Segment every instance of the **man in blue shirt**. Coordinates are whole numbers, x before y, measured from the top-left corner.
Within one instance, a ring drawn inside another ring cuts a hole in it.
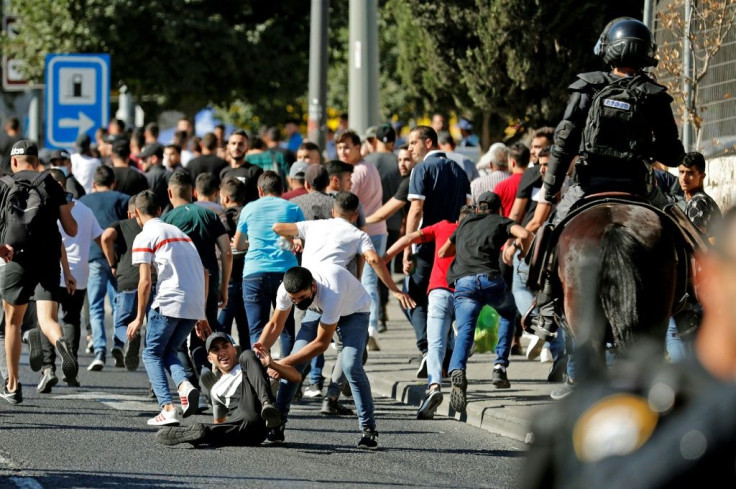
[[[275,304],[277,291],[285,272],[298,264],[294,253],[288,249],[283,249],[278,245],[279,237],[272,229],[273,223],[284,222],[293,223],[306,220],[299,206],[281,198],[283,191],[283,184],[279,175],[272,171],[266,171],[258,178],[258,187],[259,199],[246,205],[241,212],[234,238],[236,249],[248,251],[245,257],[243,272],[243,298],[250,330],[251,344],[256,343],[269,319],[271,307]],[[292,312],[287,320],[281,339],[281,347],[282,359],[290,354],[294,341],[294,321]]]
[[[458,220],[461,208],[471,202],[470,184],[464,170],[453,161],[447,159],[446,154],[439,150],[437,133],[429,126],[417,126],[409,135],[409,151],[417,165],[411,173],[408,199],[411,204],[407,215],[406,234],[410,234],[418,230],[420,226],[427,227],[443,220],[454,222]],[[417,374],[418,378],[426,378],[426,363],[427,341],[426,331],[427,309],[427,289],[434,259],[435,243],[429,242],[416,246],[416,253],[412,256],[410,247],[404,251],[403,266],[406,276],[404,288],[418,306],[407,313],[415,330],[418,350],[424,355]]]
[[[91,243],[89,259],[89,276],[87,290],[89,306],[89,319],[92,332],[92,338],[95,357],[88,367],[88,371],[99,371],[103,369],[105,364],[107,347],[104,320],[104,302],[106,293],[113,304],[116,291],[116,280],[100,246],[96,243]],[[104,229],[116,222],[127,218],[127,212],[129,196],[115,190],[116,180],[113,169],[105,165],[101,165],[95,170],[93,182],[93,192],[82,197],[80,201],[91,209],[100,226]],[[124,359],[123,352],[124,344],[119,339],[115,338],[112,352],[115,359],[115,367],[124,367]]]

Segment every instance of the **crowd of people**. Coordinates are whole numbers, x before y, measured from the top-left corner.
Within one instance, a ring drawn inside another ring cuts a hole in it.
[[[536,232],[550,219],[557,223],[599,176],[571,163],[584,132],[573,127],[583,96],[574,91],[569,112],[557,130],[543,126],[510,145],[495,143],[476,163],[459,153],[441,115],[433,116],[433,126],[412,127],[403,146],[392,124],[381,124],[360,135],[346,127],[333,135],[334,153],[300,137],[296,123],[286,123],[289,140],[283,142],[278,128],[267,128],[256,136],[239,129],[226,135],[223,127],[195,139],[190,122],[183,119],[173,141],[161,145],[156,123],[129,132],[117,119],[91,137],[80,134],[74,152],[39,150],[36,144],[17,136],[17,120],[8,121],[2,184],[0,257],[7,261],[0,276],[4,311],[3,399],[16,405],[23,400],[18,368],[23,340],[28,345],[30,368],[41,373],[36,391],[47,395],[57,383],[57,352],[65,384],[78,387],[79,349],[85,347],[94,356],[86,369],[96,373],[108,367],[108,352],[115,367],[137,370],[141,357],[161,412],[147,421],[162,444],[252,444],[285,442],[290,405],[298,396],[323,397],[321,412],[328,415],[354,414],[338,398],[352,395],[360,429],[359,448],[376,449],[378,432],[370,384],[363,368],[369,351],[380,350],[379,335],[386,330],[388,297],[395,297],[415,331],[419,367],[416,376],[427,381],[427,391],[416,418],[431,419],[444,399],[442,384],[449,380],[449,404],[456,413],[467,411],[467,360],[473,352],[474,332],[482,307],[492,306],[500,316],[491,383],[498,389],[509,389],[513,353],[552,361],[548,381],[564,383],[550,395],[556,400],[569,396],[576,383],[574,341],[540,321],[528,329],[537,333],[521,353],[522,316],[536,305],[542,315],[543,304],[528,287],[529,264],[524,260]],[[713,235],[721,215],[717,205],[704,191],[705,161],[700,153],[685,153],[668,145],[661,161],[678,168],[679,178],[656,165],[647,167],[649,201],[678,205],[701,234]],[[689,346],[671,320],[666,343],[671,360],[683,359]],[[626,64],[614,61],[612,79],[581,76],[580,94],[595,84],[628,77]],[[182,425],[185,417],[211,409],[214,423]],[[324,370],[324,353],[334,341],[338,356],[330,376]],[[108,342],[105,325],[105,296],[112,302],[113,338]],[[476,144],[469,121],[461,120],[462,146]],[[606,182],[638,183],[639,172],[620,178],[605,173]],[[396,266],[405,274],[401,289],[391,276]],[[169,376],[179,398],[171,395]]]

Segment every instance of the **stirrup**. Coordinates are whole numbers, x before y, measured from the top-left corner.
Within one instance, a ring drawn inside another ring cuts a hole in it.
[[[521,320],[521,324],[524,330],[539,337],[545,341],[549,341],[557,336],[558,325],[556,315],[554,311],[554,300],[550,300],[537,306],[537,300],[535,297],[530,308],[523,316]]]

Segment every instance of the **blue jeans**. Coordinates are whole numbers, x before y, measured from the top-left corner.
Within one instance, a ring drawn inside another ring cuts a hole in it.
[[[666,333],[666,350],[672,362],[678,362],[684,360],[687,356],[691,348],[690,344],[677,335],[678,331],[674,318],[670,317],[668,327]]]
[[[343,371],[351,387],[361,428],[375,428],[374,407],[370,385],[362,363],[362,358],[366,343],[369,320],[369,313],[356,313],[340,318],[337,325],[337,332],[343,343],[341,362]],[[319,325],[319,321],[307,316],[303,322],[296,339],[293,350],[294,354],[316,338]],[[290,410],[290,404],[299,385],[282,379],[280,385],[276,401],[285,421]],[[305,369],[306,363],[293,366],[302,373]]]
[[[416,344],[420,352],[427,353],[427,310],[428,306],[427,297],[427,290],[433,262],[425,260],[417,254],[416,259],[416,266],[413,274],[404,277],[403,291],[408,294],[416,303],[415,309],[403,310],[414,329],[417,341]]]
[[[278,289],[282,281],[284,273],[280,272],[264,272],[249,275],[243,278],[242,294],[249,327],[251,344],[258,342],[263,329],[270,318],[271,306],[275,307],[275,303]],[[287,357],[292,350],[294,343],[294,320],[292,311],[288,317],[283,331],[280,337],[282,358]]]
[[[534,296],[531,291],[527,288],[527,284],[529,269],[529,265],[523,260],[519,260],[518,253],[514,255],[513,263],[514,267],[512,285],[512,291],[518,312],[523,315],[528,311],[531,306]],[[546,346],[548,345],[554,361],[556,361],[565,354],[565,336],[562,328],[558,328],[557,334]]]
[[[114,304],[114,343],[116,347],[122,348],[127,341],[127,327],[137,316],[138,289],[133,289],[128,291],[116,292]],[[155,295],[155,285],[151,290],[149,297],[149,302],[147,306],[146,313],[150,312],[150,307]]]
[[[428,345],[427,360],[427,370],[428,376],[427,385],[437,384],[441,384],[442,378],[442,367],[448,340],[448,335],[451,329],[452,322],[454,318],[454,295],[452,291],[438,288],[430,291],[428,297],[427,334]]]
[[[378,286],[378,277],[374,269],[367,263],[365,263],[361,281],[364,287],[371,297],[371,304],[369,326],[369,331],[374,334],[377,332],[380,301]],[[370,237],[376,252],[380,257],[386,252],[387,235],[370,236]]]
[[[197,320],[175,318],[161,315],[157,309],[151,309],[148,315],[145,346],[142,356],[149,379],[160,406],[171,404],[172,400],[166,376],[167,370],[176,386],[187,379],[187,374],[180,361],[177,352],[195,326]]]
[[[228,303],[219,313],[218,321],[222,331],[231,334],[233,320],[235,320],[240,344],[243,351],[250,349],[250,336],[245,308],[243,300],[242,287],[242,280],[229,281],[228,288]]]
[[[480,311],[484,305],[491,305],[500,315],[498,338],[498,343],[495,350],[497,357],[494,363],[498,365],[508,366],[508,359],[514,332],[513,322],[515,318],[516,308],[511,294],[503,279],[500,275],[489,279],[486,274],[477,274],[458,279],[455,284],[454,303],[456,321],[458,330],[455,346],[449,367],[450,372],[460,369],[464,371],[474,340],[474,332]]]
[[[91,261],[89,264],[89,277],[87,291],[89,306],[89,317],[93,340],[93,346],[95,353],[101,352],[106,354],[106,335],[104,321],[104,305],[105,295],[107,294],[111,303],[114,304],[116,281],[108,264],[106,261]]]

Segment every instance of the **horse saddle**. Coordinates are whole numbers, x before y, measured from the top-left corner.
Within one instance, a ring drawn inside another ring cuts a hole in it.
[[[707,242],[700,231],[691,222],[678,206],[672,204],[667,206],[662,210],[651,204],[643,197],[621,192],[608,192],[586,196],[576,203],[565,218],[557,224],[547,223],[539,229],[526,259],[529,266],[529,272],[527,286],[532,291],[538,291],[551,285],[548,280],[556,275],[554,271],[557,257],[556,246],[560,235],[567,225],[577,216],[594,206],[609,204],[624,204],[645,207],[661,217],[663,223],[668,224],[672,233],[680,238],[680,246],[677,246],[678,254],[678,276],[676,294],[676,311],[683,307],[687,297],[696,298],[692,284],[691,273],[694,268],[690,266],[690,259],[696,250],[707,249]]]

